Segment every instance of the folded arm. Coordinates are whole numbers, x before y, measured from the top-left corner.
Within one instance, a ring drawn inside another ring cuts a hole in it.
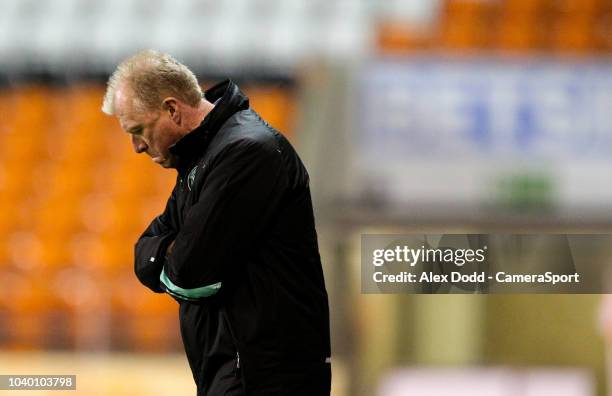
[[[280,151],[273,145],[250,140],[242,140],[227,147],[210,163],[212,169],[200,188],[198,200],[189,210],[181,229],[176,236],[170,253],[164,263],[160,277],[164,290],[179,299],[196,300],[216,294],[222,286],[225,276],[237,268],[236,264],[244,251],[248,250],[259,237],[272,218],[286,186],[286,177],[283,169]]]

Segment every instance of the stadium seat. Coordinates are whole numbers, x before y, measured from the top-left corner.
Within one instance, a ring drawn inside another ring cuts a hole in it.
[[[53,317],[60,321],[55,327],[55,343],[64,347],[80,349],[98,349],[106,346],[110,325],[110,301],[108,289],[109,280],[101,273],[82,268],[63,268],[49,275],[50,283],[53,287],[53,298],[55,299],[57,308],[52,311]]]
[[[564,15],[557,21],[552,38],[552,48],[557,51],[566,52],[570,51],[573,52],[585,53],[597,50],[597,42],[594,30],[594,21],[591,15],[585,15],[579,14],[577,15]]]
[[[456,50],[472,50],[484,48],[490,45],[488,41],[489,37],[486,33],[486,28],[478,19],[466,18],[464,19],[453,19],[446,23],[442,26],[439,40],[439,44],[443,49]]]
[[[484,0],[449,0],[445,4],[440,15],[438,33],[437,43],[442,49],[459,50],[478,50],[490,47],[491,43],[489,34],[492,22],[496,17],[498,10],[497,3]]]
[[[377,47],[380,52],[384,54],[401,54],[406,52],[425,48],[431,45],[431,33],[405,23],[389,21],[380,23],[377,27]]]
[[[548,0],[505,0],[500,3],[502,12],[507,15],[514,17],[536,17],[541,14],[550,11],[552,1]]]
[[[495,35],[495,43],[494,47],[501,50],[516,51],[532,51],[536,49],[541,49],[545,47],[544,33],[541,26],[539,25],[538,20],[533,18],[529,19],[512,17],[505,17],[500,22]]]
[[[593,26],[593,32],[596,50],[601,53],[608,54],[612,53],[612,5],[610,5],[611,10],[596,17]]]
[[[35,198],[30,195],[28,190],[23,196],[15,195],[8,195],[0,196],[0,204],[2,204],[4,209],[4,213],[0,214],[0,225],[5,227],[2,231],[3,234],[10,234],[18,231],[31,230],[33,226],[33,219],[31,215],[33,209],[35,205]]]
[[[91,232],[74,233],[66,243],[70,252],[70,263],[72,268],[82,268],[82,269],[94,272],[103,272],[104,262],[104,247],[100,237],[96,234]]]
[[[463,19],[467,18],[474,19],[481,19],[489,15],[496,7],[495,2],[484,0],[447,0],[443,8],[441,15],[442,18],[451,19]]]
[[[7,240],[8,260],[12,267],[17,268],[28,273],[36,273],[36,271],[44,269],[44,263],[42,260],[42,244],[40,239],[36,234],[29,230],[27,231],[17,231],[7,236]]]
[[[69,235],[63,234],[50,234],[41,238],[41,259],[45,267],[51,271],[54,271],[68,266],[71,264],[69,247],[70,247],[68,241]]]
[[[139,350],[154,352],[162,352],[175,349],[180,345],[178,326],[178,304],[169,296],[165,294],[156,294],[139,284],[132,271],[121,272],[113,284],[113,316],[118,332],[114,335],[118,347],[130,347]]]
[[[295,106],[290,93],[287,88],[265,87],[261,86],[245,87],[245,93],[249,96],[253,109],[261,115],[261,117],[271,124],[275,128],[282,132],[286,137],[291,138],[291,131],[294,129],[292,123],[294,119]]]
[[[54,235],[64,237],[80,230],[81,224],[78,208],[78,195],[74,193],[70,194],[66,194],[63,199],[60,197],[51,197],[43,202],[41,206],[36,209],[33,213],[34,223],[34,229],[36,233],[42,236]]]
[[[48,313],[54,303],[48,282],[42,272],[28,274],[20,269],[13,271],[3,271],[0,275],[3,281],[3,292],[0,298],[0,304],[6,314],[7,322],[11,324],[5,327],[6,341],[5,348],[16,350],[30,350],[39,349],[44,346],[49,335],[47,332],[49,319]]]
[[[604,6],[603,3],[608,0],[559,0],[552,3],[556,12],[562,13],[567,15],[582,16],[588,15],[593,16],[599,12],[601,12]]]

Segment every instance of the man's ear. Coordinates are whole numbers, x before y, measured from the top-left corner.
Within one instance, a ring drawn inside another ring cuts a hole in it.
[[[163,100],[162,105],[163,108],[173,122],[174,121],[179,126],[181,122],[181,116],[178,110],[178,104],[176,99],[172,97],[168,97]]]

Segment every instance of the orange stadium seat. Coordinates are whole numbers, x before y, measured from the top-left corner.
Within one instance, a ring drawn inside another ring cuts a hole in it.
[[[105,235],[101,235],[89,233],[82,233],[73,236],[71,240],[67,242],[71,248],[71,263],[76,267],[91,271],[103,273],[110,275],[121,269],[132,268],[134,259],[133,252],[133,247],[137,237],[134,235],[117,235],[109,233]]]
[[[253,86],[246,86],[245,93],[249,96],[251,107],[264,119],[290,139],[292,134],[295,109],[295,105],[291,94],[287,88],[275,87]]]
[[[454,18],[446,23],[441,27],[440,37],[438,41],[440,46],[445,49],[458,50],[480,49],[489,46],[489,37],[486,33],[488,29],[479,21],[471,18],[461,19]]]
[[[154,179],[153,177],[154,194],[160,197],[164,197],[163,202],[165,203],[166,198],[169,196],[174,186],[177,177],[175,173],[169,172],[156,172]]]
[[[102,139],[97,138],[94,136],[90,136],[77,130],[72,130],[63,136],[64,142],[59,148],[58,156],[66,165],[74,168],[83,167],[89,167],[99,161],[111,157],[111,153],[107,144],[100,144]]]
[[[103,249],[102,254],[102,263],[107,272],[111,272],[123,269],[132,269],[134,264],[134,244],[137,238],[135,234],[129,235],[122,235],[118,236],[114,234],[106,235],[101,240]]]
[[[81,196],[92,190],[95,186],[92,176],[92,164],[86,162],[80,164],[71,159],[63,161],[56,161],[54,165],[48,172],[48,181],[54,186],[53,193],[48,195],[50,198],[69,197],[79,198]]]
[[[597,42],[594,29],[594,21],[591,15],[564,15],[557,21],[552,38],[552,48],[559,51],[583,52],[581,53],[591,52],[597,49]]]
[[[108,229],[110,222],[110,217],[115,209],[114,208],[114,204],[112,200],[112,196],[106,192],[96,192],[83,196],[79,206],[81,221],[85,230],[94,233],[101,233]]]
[[[23,205],[25,201],[20,202],[11,195],[7,194],[5,190],[1,190],[0,197],[0,236],[4,238],[8,234],[12,232],[17,227],[22,224],[21,211],[18,205]]]
[[[2,113],[2,117],[0,117],[0,143],[2,138],[11,128],[10,128],[14,122],[14,120],[18,114],[16,102],[17,102],[16,93],[15,89],[7,87],[0,87],[0,104],[1,108],[6,109],[16,109],[10,112],[6,111]]]
[[[107,339],[110,325],[110,300],[108,287],[109,281],[103,274],[78,268],[67,268],[56,272],[49,277],[53,288],[53,296],[57,307],[53,313],[62,321],[57,328],[56,337],[61,341],[55,341],[71,348],[97,348],[101,345],[108,344]]]
[[[31,230],[34,223],[32,216],[32,210],[35,206],[35,199],[28,193],[23,193],[26,195],[6,195],[0,196],[0,202],[3,206],[4,212],[0,214],[0,226],[5,227],[0,231],[5,234],[21,230]]]
[[[61,235],[51,234],[41,238],[41,259],[45,266],[51,270],[55,270],[60,268],[64,268],[70,265],[71,261],[69,247],[68,235]]]
[[[441,15],[442,18],[449,18],[451,19],[456,18],[463,19],[467,18],[476,19],[482,19],[490,16],[497,8],[497,3],[489,0],[447,0],[442,8]]]
[[[455,0],[453,1],[447,1],[440,16],[440,22],[437,43],[442,48],[454,50],[455,49],[461,49],[466,50],[487,48],[490,44],[490,36],[488,33],[491,21],[497,13],[497,5],[493,2],[482,0]]]
[[[37,233],[41,235],[50,235],[65,236],[79,230],[81,226],[81,220],[79,215],[78,200],[77,194],[66,194],[62,200],[61,196],[51,197],[45,200],[43,204],[33,213],[35,223],[34,228]]]
[[[85,118],[92,117],[98,119],[102,119],[107,116],[101,112],[101,108],[103,100],[104,88],[97,84],[79,84],[70,86],[67,90],[68,94],[72,95],[74,99],[80,114]]]
[[[602,11],[604,7],[603,3],[608,0],[558,0],[553,3],[555,11],[569,15],[578,15],[582,16],[586,15],[590,15],[592,16]]]
[[[519,51],[529,51],[545,47],[545,41],[544,32],[539,24],[537,19],[533,18],[529,19],[521,18],[511,18],[505,17],[500,21],[495,34],[495,47],[502,50]]]
[[[42,273],[27,273],[20,271],[3,271],[0,275],[3,279],[3,292],[0,301],[0,306],[4,307],[9,325],[4,329],[7,334],[8,343],[5,347],[18,350],[25,350],[40,349],[45,345],[48,335],[47,331],[49,320],[48,314],[54,303],[49,285]]]
[[[117,332],[115,336],[116,342],[121,346],[130,346],[139,350],[160,352],[174,349],[180,345],[178,325],[178,304],[169,296],[165,294],[156,294],[147,289],[139,283],[131,271],[126,271],[113,283],[113,314]]]
[[[501,10],[504,14],[514,16],[530,17],[550,11],[550,9],[554,1],[548,0],[505,0],[501,2]]]
[[[29,230],[27,231],[18,231],[11,234],[7,235],[7,249],[9,264],[15,268],[18,268],[24,271],[32,271],[44,269],[44,264],[42,260],[42,244],[40,238],[34,233]]]
[[[2,272],[4,268],[8,267],[9,263],[9,254],[7,238],[7,234],[5,230],[0,230],[0,272]]]
[[[41,126],[58,116],[51,111],[50,105],[54,89],[47,86],[43,85],[32,85],[15,88],[17,109],[16,107],[18,120],[26,124]],[[31,132],[44,133],[44,129],[36,129]]]
[[[89,195],[82,200],[79,210],[80,214],[80,220],[85,230],[101,234],[108,232],[117,234],[118,235],[133,234],[138,231],[142,231],[142,221],[140,215],[140,208],[141,202],[146,202],[150,200],[151,195],[149,193],[140,195],[136,193],[128,196],[124,194],[119,196],[98,193]],[[162,209],[165,202],[165,198],[160,197],[159,206]]]
[[[155,177],[155,173],[163,170],[154,168],[158,166],[152,162],[148,156],[131,154],[122,159],[108,176],[110,179],[110,192],[116,197],[133,197],[144,196],[154,190],[154,185],[152,181]]]
[[[390,21],[383,21],[378,24],[376,33],[377,47],[383,54],[398,54],[408,51],[426,48],[431,45],[431,32],[417,28],[406,23]]]
[[[595,46],[598,51],[608,54],[612,53],[612,5],[610,5],[610,11],[601,14],[596,17],[594,22],[593,29],[593,34],[595,42]]]
[[[47,149],[44,139],[44,135],[41,137],[33,136],[34,132],[30,133],[33,129],[28,126],[21,127],[16,125],[15,130],[9,132],[4,138],[2,153],[2,159],[6,162],[12,163],[31,164],[35,163],[41,159],[47,157],[46,151]],[[28,133],[23,133],[23,131],[28,131]],[[43,128],[41,125],[37,128]]]
[[[70,265],[75,268],[80,268],[94,272],[97,272],[104,267],[103,259],[104,251],[104,247],[100,238],[97,234],[89,232],[83,232],[72,235],[69,241],[66,242],[70,252]]]
[[[161,193],[163,194],[158,194],[142,201],[142,205],[132,214],[136,217],[135,218],[139,225],[139,228],[144,231],[144,229],[154,218],[162,213],[165,208],[165,206],[169,193],[165,194]]]

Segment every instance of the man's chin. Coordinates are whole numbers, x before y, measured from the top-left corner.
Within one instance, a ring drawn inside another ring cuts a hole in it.
[[[176,168],[176,164],[174,158],[170,157],[171,158],[167,158],[163,159],[163,161],[157,163],[162,167],[168,169],[172,168]]]

